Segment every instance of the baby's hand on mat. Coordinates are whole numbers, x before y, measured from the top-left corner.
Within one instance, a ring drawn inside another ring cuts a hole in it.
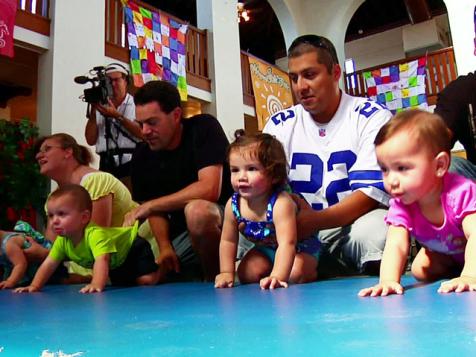
[[[438,290],[439,293],[446,293],[455,292],[457,293],[467,291],[476,291],[476,278],[467,276],[461,276],[451,280],[443,282],[440,286]]]
[[[233,287],[234,283],[234,273],[230,273],[224,272],[226,273],[221,273],[216,276],[215,281],[215,288],[229,288]]]
[[[286,288],[288,287],[288,283],[276,277],[270,276],[268,277],[262,278],[260,281],[260,285],[261,289],[269,289],[281,288]]]
[[[16,288],[16,289],[12,291],[15,293],[25,293],[23,292],[29,293],[36,292],[40,290],[38,287],[31,285],[29,286]]]
[[[16,284],[13,282],[6,280],[0,282],[0,289],[9,289],[14,288]]]
[[[394,281],[384,281],[372,287],[363,289],[359,291],[358,296],[364,297],[369,296],[373,297],[380,296],[386,296],[392,294],[399,294],[399,295],[403,294],[404,289],[398,282]]]
[[[80,293],[87,294],[87,293],[91,293],[102,292],[104,289],[104,287],[98,286],[93,284],[89,284],[85,286],[80,290]]]

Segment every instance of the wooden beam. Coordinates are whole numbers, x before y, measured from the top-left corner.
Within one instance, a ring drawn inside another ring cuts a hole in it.
[[[410,20],[412,24],[415,24],[429,20],[432,18],[431,12],[427,2],[427,0],[404,0],[405,6]]]

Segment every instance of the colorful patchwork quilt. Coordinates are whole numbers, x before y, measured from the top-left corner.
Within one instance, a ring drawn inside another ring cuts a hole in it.
[[[395,114],[400,111],[411,108],[419,108],[427,110],[428,108],[425,86],[426,66],[426,56],[416,60],[398,65],[394,65],[387,67],[363,73],[366,84],[368,97],[384,105]]]
[[[148,81],[160,79],[168,81],[177,86],[183,101],[187,100],[186,65],[186,46],[185,42],[187,29],[187,25],[176,21],[163,13],[157,13],[139,6],[131,1],[124,2],[124,11],[127,29],[127,35],[130,52],[130,60],[131,70],[135,86],[140,87]]]

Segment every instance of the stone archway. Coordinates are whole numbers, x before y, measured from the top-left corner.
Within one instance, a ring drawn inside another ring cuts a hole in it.
[[[288,48],[291,43],[298,35],[298,30],[292,14],[285,0],[268,0],[269,3],[276,15],[281,26],[283,33],[286,48]]]
[[[307,33],[315,33],[329,38],[334,44],[336,48],[340,62],[343,63],[345,58],[344,53],[344,47],[345,33],[350,20],[357,9],[365,0],[343,0],[331,2],[324,0],[316,0],[304,3],[300,0],[268,0],[276,14],[280,22],[287,48],[291,44],[292,40],[298,36]]]

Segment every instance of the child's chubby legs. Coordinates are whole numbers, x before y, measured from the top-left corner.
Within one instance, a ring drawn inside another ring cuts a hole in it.
[[[5,253],[7,248],[7,244],[13,244],[17,246],[22,249],[28,247],[25,242],[26,242],[25,234],[17,232],[13,232],[1,231],[0,229],[0,242],[1,246],[0,255]]]
[[[140,276],[137,278],[136,279],[136,284],[139,285],[153,285],[157,284],[160,280],[160,270],[158,270],[154,272]]]
[[[445,278],[453,277],[460,274],[463,266],[449,255],[432,251],[422,247],[416,256],[412,264],[411,270],[414,277],[420,281],[433,281]]]
[[[313,256],[309,254],[305,253],[297,253],[295,257],[289,280],[290,283],[299,284],[312,282],[317,280],[317,272],[318,260]]]
[[[252,248],[241,261],[238,267],[238,277],[241,283],[259,283],[262,278],[269,276],[273,268],[275,251],[269,248],[261,249]],[[297,284],[311,282],[317,280],[317,270],[318,260],[310,254],[301,252],[296,254],[290,275],[289,282]]]
[[[2,242],[4,238],[7,238],[15,236],[19,236],[24,237],[24,234],[22,233],[12,231],[8,231],[0,230],[0,243]]]
[[[257,283],[263,278],[267,276],[271,273],[273,266],[272,262],[269,257],[262,252],[255,248],[253,248],[243,257],[238,267],[237,272],[239,280],[242,284],[253,283]]]

